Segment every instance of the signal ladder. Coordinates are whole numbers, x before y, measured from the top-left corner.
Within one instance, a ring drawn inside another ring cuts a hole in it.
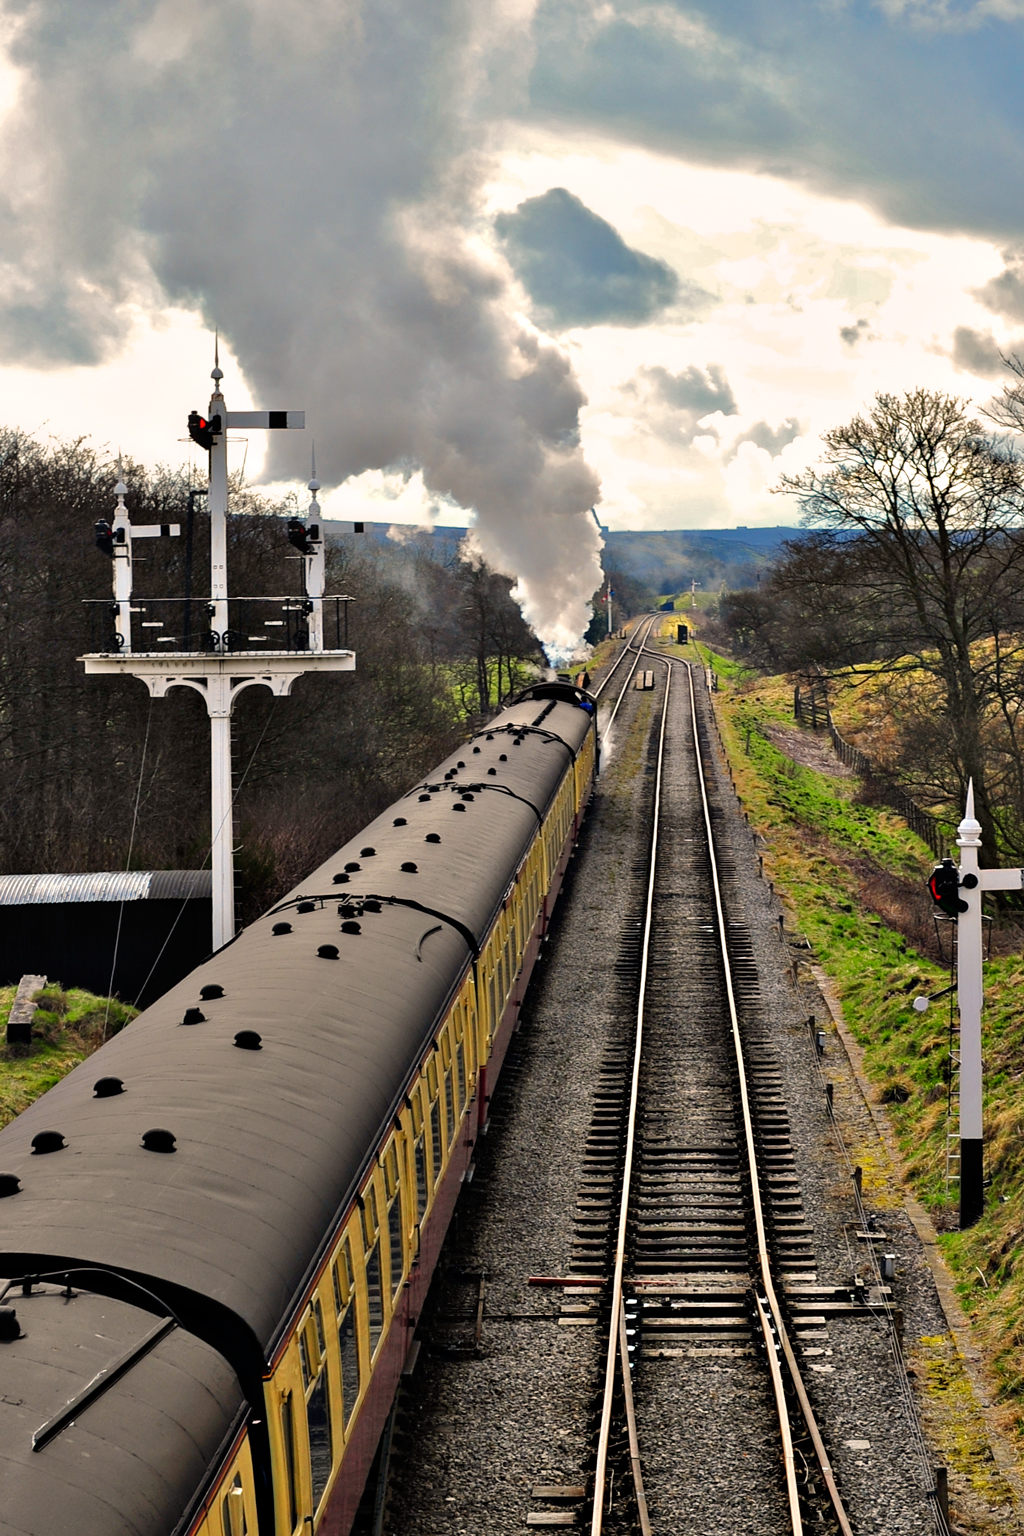
[[[950,941],[949,965],[950,985],[945,991],[950,997],[948,1056],[947,1104],[945,1124],[945,1149],[944,1170],[945,1202],[949,1205],[953,1188],[959,1189],[961,1174],[961,1164],[959,1122],[959,1078],[960,1062],[959,1039],[959,1017],[955,1002],[955,994],[957,971],[957,939],[958,931],[956,919],[940,918],[938,914],[933,914],[940,955],[944,956],[942,929],[948,926]]]
[[[961,1170],[960,1161],[960,1141],[958,1120],[959,1102],[958,1090],[959,1078],[960,1054],[951,1048],[949,1056],[949,1080],[947,1098],[945,1164],[945,1201],[949,1205],[952,1186],[959,1186]]]

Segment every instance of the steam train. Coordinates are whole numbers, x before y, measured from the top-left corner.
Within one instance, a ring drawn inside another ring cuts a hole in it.
[[[301,887],[218,952],[0,1132],[0,1525],[2,1536],[283,1536],[348,1533],[408,1351],[425,1295],[592,789],[597,762],[595,701],[584,690],[559,681],[529,688],[455,755],[301,883]]]

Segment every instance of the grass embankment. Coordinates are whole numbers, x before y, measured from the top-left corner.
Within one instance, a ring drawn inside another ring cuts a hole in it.
[[[745,680],[722,687],[715,702],[736,784],[753,827],[765,839],[765,873],[777,886],[798,944],[805,940],[836,986],[848,1025],[864,1049],[864,1067],[890,1117],[914,1192],[943,1228],[953,1221],[945,1180],[947,1132],[958,1128],[947,1120],[947,1078],[950,1050],[950,1007],[945,998],[923,1013],[914,1012],[911,999],[949,986],[949,970],[938,963],[925,880],[933,861],[929,850],[887,809],[860,802],[858,780],[838,775],[825,738],[793,726],[790,687],[780,679]],[[947,1231],[939,1238],[963,1302],[1000,1384],[1005,1421],[1020,1437],[1024,1429],[1024,1014],[1024,960],[1017,954],[991,960],[985,968],[986,1169],[991,1181],[984,1218],[969,1232]]]
[[[24,1057],[9,1057],[0,1053],[0,1129],[11,1120],[132,1019],[138,1011],[114,999],[102,998],[84,990],[73,988],[65,991],[54,984],[39,994],[40,1004],[33,1019],[33,1041],[30,1054]],[[8,1017],[17,989],[14,985],[0,988],[0,1035],[5,1037]]]

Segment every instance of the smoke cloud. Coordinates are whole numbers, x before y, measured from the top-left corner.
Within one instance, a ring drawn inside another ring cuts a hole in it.
[[[0,196],[0,354],[41,367],[99,362],[124,343],[138,310],[172,303],[195,308],[228,338],[261,405],[305,409],[316,434],[320,479],[333,485],[371,468],[421,469],[427,490],[477,512],[475,544],[493,565],[516,575],[523,610],[547,645],[569,649],[589,622],[589,597],[600,582],[600,534],[588,512],[600,488],[578,445],[582,391],[562,350],[517,317],[512,273],[482,236],[480,192],[487,169],[485,121],[520,100],[529,64],[530,0],[252,0],[141,0],[129,7],[117,0],[10,0],[11,57],[21,71],[21,95],[2,132],[6,181]],[[266,472],[272,479],[301,473],[306,452],[293,440],[273,442]]]

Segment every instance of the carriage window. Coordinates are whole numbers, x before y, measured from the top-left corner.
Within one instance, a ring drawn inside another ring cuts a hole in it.
[[[231,1487],[222,1500],[222,1520],[224,1536],[248,1536],[248,1529],[245,1514],[243,1489],[240,1473],[236,1473]]]
[[[304,1388],[308,1387],[313,1375],[310,1362],[309,1349],[304,1329],[299,1335],[298,1341],[303,1382]]]
[[[364,1192],[362,1203],[362,1218],[365,1249],[369,1249],[375,1240],[379,1225],[377,1210],[376,1192],[371,1182]]]
[[[318,1298],[314,1298],[313,1305],[313,1314],[315,1322],[318,1346],[321,1357],[326,1349],[326,1340],[321,1303]]]
[[[368,1312],[371,1358],[375,1351],[383,1331],[384,1317],[382,1288],[381,1283],[381,1262],[379,1245],[375,1245],[366,1258],[366,1273],[368,1300]]]
[[[426,1210],[428,1199],[428,1187],[424,1138],[422,1134],[415,1141],[415,1155],[417,1198],[418,1218],[422,1218]]]
[[[298,1516],[298,1496],[292,1394],[288,1393],[282,1402],[281,1413],[286,1465],[286,1477],[289,1505],[289,1530],[294,1530]]]
[[[454,1137],[456,1126],[456,1121],[452,1074],[450,1068],[445,1075],[446,1105],[447,1140],[450,1145]]]
[[[384,1155],[383,1164],[386,1196],[389,1201],[393,1198],[399,1183],[398,1164],[398,1149],[396,1143],[392,1142]]]
[[[395,1298],[401,1286],[404,1268],[403,1227],[403,1205],[401,1190],[397,1188],[388,1210],[388,1220],[391,1266],[391,1280],[392,1302]]]
[[[435,1098],[430,1107],[430,1122],[433,1164],[433,1175],[435,1186],[440,1179],[442,1168],[442,1147],[439,1108],[439,1103]]]
[[[358,1344],[355,1319],[355,1307],[351,1303],[341,1318],[339,1326],[339,1340],[341,1359],[343,1410],[344,1421],[347,1424],[355,1407],[360,1392],[360,1374]]]
[[[347,1237],[342,1242],[341,1250],[332,1267],[332,1279],[337,1316],[340,1318],[345,1306],[351,1297],[354,1289],[354,1274],[349,1241]]]
[[[465,1108],[467,1083],[466,1079],[464,1047],[461,1040],[456,1049],[456,1063],[458,1090],[458,1100],[460,1113]]]
[[[306,1405],[309,1437],[313,1506],[316,1510],[325,1491],[331,1474],[333,1458],[328,1385],[328,1371],[326,1363],[307,1394]]]

